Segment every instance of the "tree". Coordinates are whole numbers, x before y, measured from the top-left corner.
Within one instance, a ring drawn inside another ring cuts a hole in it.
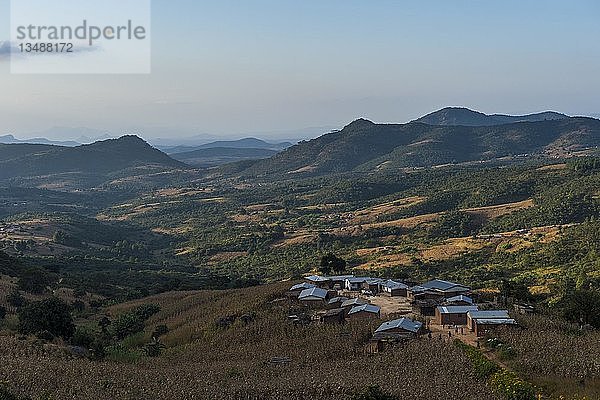
[[[19,291],[15,290],[8,295],[7,296],[6,300],[9,305],[13,307],[18,308],[23,306],[27,303],[26,302],[25,298],[21,295]]]
[[[338,273],[345,272],[347,265],[346,261],[332,253],[329,253],[322,257],[319,270],[325,274],[332,271]],[[328,270],[329,272],[323,272]]]
[[[565,298],[565,305],[563,311],[564,317],[572,321],[585,324],[589,324],[597,328],[600,328],[600,293],[592,290],[576,290]]]
[[[52,282],[48,274],[44,269],[40,268],[32,267],[28,267],[23,270],[19,275],[19,280],[18,284],[20,289],[31,293],[38,294],[43,293],[48,285]]]
[[[19,318],[19,332],[26,334],[36,334],[44,331],[49,332],[53,335],[68,338],[72,337],[75,329],[72,317],[70,312],[71,310],[70,306],[59,299],[55,297],[32,303],[21,309],[18,314]]]
[[[0,320],[4,319],[6,317],[7,311],[5,307],[1,306],[0,307]]]

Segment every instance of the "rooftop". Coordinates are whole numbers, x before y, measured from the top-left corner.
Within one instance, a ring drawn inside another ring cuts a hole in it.
[[[473,304],[473,299],[467,296],[463,295],[459,295],[447,299],[446,302],[450,303],[454,302],[458,302],[462,301],[467,302],[471,304]]]
[[[298,290],[302,289],[302,290],[306,289],[310,289],[315,287],[316,286],[305,282],[303,283],[297,284],[291,287],[290,289],[291,291]]]
[[[441,291],[447,291],[455,288],[459,289],[463,288],[466,290],[470,290],[467,286],[456,283],[451,282],[437,279],[421,284],[423,285],[419,285],[427,289],[433,289]]]
[[[352,314],[360,312],[365,312],[378,314],[380,311],[380,307],[374,305],[368,304],[358,306],[354,307],[350,310],[348,314]]]
[[[358,298],[353,298],[345,301],[340,305],[345,308],[346,307],[350,306],[363,305],[368,304],[368,301]]]
[[[477,319],[477,324],[486,325],[516,325],[517,323],[514,319],[508,318],[484,318],[480,319]]]
[[[465,314],[469,312],[476,311],[478,310],[478,306],[474,305],[472,306],[438,306],[437,308],[440,312],[442,314]]]
[[[376,330],[375,333],[378,333],[393,329],[399,328],[407,331],[416,333],[420,330],[422,326],[421,322],[416,321],[406,318],[402,318],[382,323]]]
[[[339,303],[337,302],[342,303],[348,300],[348,298],[347,297],[339,296],[340,297],[335,297],[329,300],[328,303],[330,304]]]
[[[473,319],[495,319],[502,318],[504,319],[509,318],[509,314],[507,310],[486,310],[484,311],[472,311],[468,313],[469,317]]]
[[[391,280],[389,280],[384,283],[385,288],[386,287],[392,289],[406,289],[409,287],[403,283]]]
[[[305,279],[310,281],[313,282],[326,282],[330,280],[329,278],[317,275],[313,275],[305,277]]]
[[[301,299],[309,297],[314,297],[318,298],[325,299],[327,295],[327,290],[315,287],[312,288],[303,290],[300,294],[298,298]]]

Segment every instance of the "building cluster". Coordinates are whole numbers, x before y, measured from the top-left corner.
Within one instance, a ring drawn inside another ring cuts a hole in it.
[[[323,323],[341,323],[353,319],[381,319],[381,308],[370,301],[378,296],[398,297],[398,304],[409,303],[412,310],[413,319],[405,317],[384,322],[374,331],[373,342],[397,341],[414,338],[431,332],[432,324],[437,325],[440,330],[450,327],[473,333],[477,337],[482,337],[490,333],[499,326],[517,326],[516,321],[510,317],[508,310],[483,310],[473,301],[471,288],[461,284],[436,279],[417,285],[410,285],[396,280],[348,275],[338,276],[324,276],[312,275],[305,278],[303,282],[290,287],[287,295],[315,312],[316,319]]]

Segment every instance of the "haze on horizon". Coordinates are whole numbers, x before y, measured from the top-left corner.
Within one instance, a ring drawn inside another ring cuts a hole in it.
[[[0,134],[11,133],[21,136],[58,126],[83,127],[114,132],[138,132],[146,138],[185,136],[206,133],[228,137],[251,133],[266,138],[290,138],[294,130],[309,127],[326,130],[362,117],[378,122],[405,122],[446,106],[463,106],[487,113],[522,114],[550,110],[576,115],[597,115],[600,111],[600,24],[600,3],[591,0],[478,2],[465,0],[416,2],[385,0],[370,2],[354,0],[308,1],[274,0],[208,2],[188,0],[154,1],[153,6],[153,66],[151,75],[10,75],[8,60],[0,55]],[[9,0],[0,0],[0,41],[8,39]],[[50,139],[74,139],[54,132]]]

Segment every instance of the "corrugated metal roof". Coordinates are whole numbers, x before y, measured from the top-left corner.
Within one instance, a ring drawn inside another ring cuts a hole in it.
[[[346,281],[352,283],[362,283],[372,278],[364,277],[350,277],[352,278],[347,278]]]
[[[423,324],[420,322],[416,321],[406,318],[401,318],[391,321],[385,322],[378,327],[375,332],[377,333],[399,328],[407,331],[416,333],[420,330]]]
[[[290,290],[292,291],[302,289],[302,290],[306,289],[310,289],[315,287],[316,286],[305,282],[303,283],[297,284],[291,287]]]
[[[316,275],[312,275],[304,278],[307,280],[309,280],[313,282],[325,282],[330,280],[329,278],[321,276]]]
[[[479,318],[476,320],[477,324],[484,325],[515,325],[517,324],[515,320],[510,318]]]
[[[433,289],[441,291],[447,291],[450,289],[460,289],[464,287],[465,291],[470,289],[467,286],[456,283],[451,282],[437,279],[421,284],[420,286],[429,289]]]
[[[322,299],[325,299],[327,295],[327,290],[315,287],[314,288],[306,289],[304,290],[300,293],[298,298],[301,300],[306,298],[311,297]]]
[[[399,282],[391,280],[389,280],[384,283],[384,285],[385,287],[391,289],[408,289],[408,287],[406,284]]]
[[[344,301],[341,305],[341,307],[345,307],[343,308],[350,306],[363,305],[368,304],[368,301],[358,298],[354,298]]]
[[[354,275],[341,275],[339,276],[329,276],[328,278],[331,280],[337,280],[335,281],[343,280],[354,277]]]
[[[468,314],[470,318],[475,319],[492,319],[505,318],[509,318],[509,314],[507,310],[484,310],[482,311],[477,311],[469,312]]]
[[[329,300],[328,303],[330,304],[339,303],[337,302],[341,303],[345,302],[349,298],[340,296],[341,297],[335,297]]]
[[[437,308],[440,312],[442,314],[465,314],[469,312],[470,311],[477,311],[479,307],[475,306],[438,306]]]
[[[354,307],[350,310],[348,314],[352,314],[360,312],[365,312],[374,313],[376,314],[380,312],[380,307],[374,305],[368,304],[358,306]]]
[[[447,299],[446,301],[449,303],[454,302],[464,301],[469,303],[472,304],[473,304],[473,299],[467,296],[463,295],[459,295]]]
[[[327,311],[324,315],[327,316],[334,316],[345,313],[344,312],[344,310],[340,308],[336,309],[332,309]]]

